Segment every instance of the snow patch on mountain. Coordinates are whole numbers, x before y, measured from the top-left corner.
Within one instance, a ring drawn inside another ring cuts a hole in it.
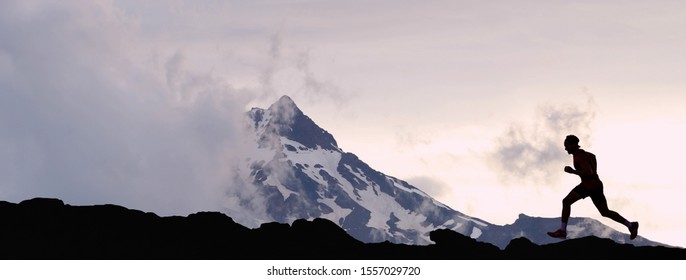
[[[472,233],[471,235],[470,233],[470,237],[476,239],[478,239],[482,234],[482,230],[476,227],[474,227]]]

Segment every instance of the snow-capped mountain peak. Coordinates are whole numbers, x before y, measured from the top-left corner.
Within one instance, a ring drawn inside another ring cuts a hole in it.
[[[297,142],[307,149],[315,149],[319,148],[331,150],[340,150],[333,136],[329,133],[318,126],[298,108],[291,98],[287,96],[283,96],[266,110],[258,108],[254,108],[250,111],[249,115],[253,122],[255,131],[258,135],[261,146],[270,146],[275,149],[279,146],[272,142],[276,141],[278,137],[283,137]]]
[[[284,96],[267,109],[254,108],[248,113],[261,154],[270,156],[263,156],[258,160],[251,160],[246,167],[244,177],[266,200],[267,215],[279,222],[291,222],[298,219],[326,218],[335,222],[355,237],[365,242],[378,242],[388,240],[401,243],[424,244],[430,243],[428,233],[436,228],[450,228],[477,238],[488,223],[462,214],[435,200],[419,189],[406,182],[374,170],[355,155],[341,150],[332,135],[320,127],[300,110],[290,97]]]

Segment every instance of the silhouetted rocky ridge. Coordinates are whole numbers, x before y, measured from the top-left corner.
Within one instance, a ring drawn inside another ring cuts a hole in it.
[[[425,245],[394,244],[389,242],[375,243],[362,243],[349,235],[335,223],[325,219],[297,220],[291,224],[267,223],[255,229],[247,228],[234,222],[232,218],[218,212],[202,212],[183,217],[176,216],[166,217],[113,205],[81,206],[66,205],[59,199],[37,198],[18,203],[0,202],[0,259],[199,259],[250,260],[273,259],[287,260],[316,259],[418,259],[423,260],[446,259],[454,260],[525,259],[686,259],[686,249],[657,246],[638,247],[628,244],[618,244],[611,240],[594,237],[587,237],[544,245],[537,245],[525,238],[513,239],[503,251],[490,243],[480,242],[450,230],[441,229],[431,232],[430,237],[435,244]]]

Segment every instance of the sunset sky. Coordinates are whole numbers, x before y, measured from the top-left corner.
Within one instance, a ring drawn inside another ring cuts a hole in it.
[[[406,180],[458,211],[497,224],[512,224],[521,212],[530,216],[558,217],[562,199],[579,181],[561,170],[572,162],[561,144],[566,134],[577,134],[583,148],[596,154],[609,206],[630,220],[641,222],[639,234],[654,241],[686,247],[686,209],[680,202],[686,195],[684,169],[686,128],[686,1],[488,1],[265,1],[0,1],[0,200],[19,201],[38,196],[58,197],[71,204],[115,203],[163,214],[183,214],[216,208],[215,200],[227,175],[226,160],[237,156],[241,115],[253,106],[266,108],[282,95],[289,95],[309,117],[336,137],[339,146],[383,173]],[[626,233],[626,228],[600,216],[588,199],[573,205],[572,216],[588,216]]]

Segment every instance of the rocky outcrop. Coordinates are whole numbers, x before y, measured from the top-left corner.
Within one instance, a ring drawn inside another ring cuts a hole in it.
[[[270,259],[477,259],[686,259],[686,249],[655,246],[638,247],[592,236],[544,245],[537,245],[525,238],[513,239],[503,251],[490,243],[480,242],[450,230],[442,229],[431,232],[430,237],[435,244],[425,245],[394,244],[389,242],[375,243],[364,243],[353,238],[336,224],[325,219],[297,220],[291,224],[267,223],[255,229],[250,229],[234,222],[232,218],[217,212],[202,212],[183,217],[160,217],[154,214],[113,205],[81,206],[66,205],[58,199],[37,198],[18,203],[0,202],[0,259],[244,259],[249,260]]]

